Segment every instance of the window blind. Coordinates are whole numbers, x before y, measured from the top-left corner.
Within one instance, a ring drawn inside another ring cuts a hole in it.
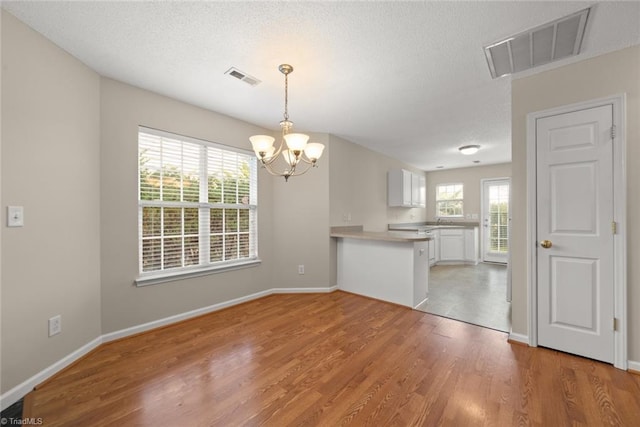
[[[257,163],[253,154],[247,151],[140,126],[138,135],[139,157],[139,254],[141,275],[163,272],[177,272],[225,266],[257,259]]]

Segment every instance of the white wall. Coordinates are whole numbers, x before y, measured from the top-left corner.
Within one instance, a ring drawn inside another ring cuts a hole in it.
[[[7,13],[2,12],[2,201],[2,340],[1,389],[3,393],[99,336],[101,332],[100,273],[100,80],[97,74]],[[25,226],[21,228],[6,228],[6,205],[24,206]],[[62,315],[62,333],[48,338],[48,319],[55,315]]]
[[[102,332],[107,333],[219,303],[272,288],[273,240],[272,192],[273,180],[263,169],[259,173],[258,203],[259,255],[263,261],[262,265],[234,271],[169,282],[138,288],[132,283],[138,274],[137,193],[137,134],[139,125],[250,150],[249,135],[267,133],[265,129],[213,112],[196,107],[107,78],[101,78],[101,87],[101,235]]]
[[[526,117],[528,113],[549,109],[555,107],[623,93],[627,93],[627,148],[626,157],[628,218],[627,241],[628,320],[629,330],[629,360],[640,361],[640,262],[640,224],[637,220],[640,214],[640,46],[632,47],[513,81],[512,86],[512,186],[513,190],[512,251],[513,296],[512,305],[513,333],[528,335],[527,324],[528,302],[527,298],[526,237],[527,204],[526,189],[527,160],[526,155]]]
[[[481,193],[482,179],[511,177],[511,163],[500,164],[452,169],[437,171],[431,171],[427,173],[427,218],[430,222],[436,219],[436,209],[435,205],[436,187],[439,184],[456,183],[463,183],[464,210],[464,214],[478,214],[478,218],[481,216]],[[460,221],[479,221],[479,219],[473,219],[462,218]]]

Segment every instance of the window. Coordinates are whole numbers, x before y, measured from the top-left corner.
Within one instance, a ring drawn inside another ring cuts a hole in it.
[[[489,197],[490,229],[489,240],[491,252],[506,254],[508,251],[508,225],[509,193],[509,184],[489,185]]]
[[[139,154],[139,261],[140,278],[136,281],[138,285],[165,281],[168,276],[189,275],[258,262],[257,249],[257,163],[252,153],[246,151],[152,129],[140,127],[138,136]]]
[[[436,186],[436,217],[463,217],[463,184],[441,184]]]

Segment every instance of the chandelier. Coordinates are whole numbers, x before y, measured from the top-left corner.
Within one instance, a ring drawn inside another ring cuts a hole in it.
[[[277,68],[285,77],[285,91],[284,118],[280,123],[282,134],[282,138],[277,148],[274,147],[275,138],[268,135],[254,135],[249,138],[258,159],[262,165],[271,175],[284,177],[286,182],[292,176],[298,176],[305,173],[312,167],[316,167],[317,161],[321,156],[325,146],[320,143],[308,142],[310,136],[300,133],[291,133],[293,122],[289,121],[288,108],[288,75],[293,72],[293,66],[286,64],[282,64]]]

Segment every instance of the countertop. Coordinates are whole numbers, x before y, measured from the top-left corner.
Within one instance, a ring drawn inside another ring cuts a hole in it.
[[[433,230],[444,229],[469,229],[474,228],[480,225],[476,222],[448,222],[444,223],[426,222],[422,222],[418,223],[413,223],[391,224],[388,225],[388,229],[391,231],[401,231],[408,232],[429,229]]]
[[[424,234],[419,234],[415,232],[407,231],[388,231],[382,232],[364,231],[355,227],[335,227],[331,229],[330,236],[336,238],[349,238],[365,240],[396,242],[420,242],[432,240],[432,239]]]

